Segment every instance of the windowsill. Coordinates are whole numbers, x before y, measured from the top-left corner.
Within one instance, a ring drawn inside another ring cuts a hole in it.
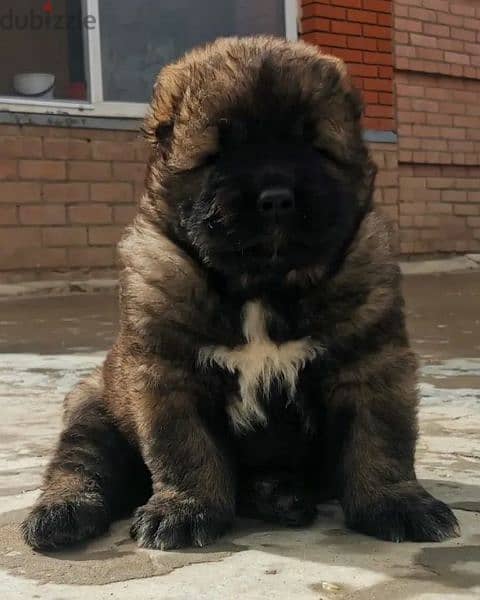
[[[104,102],[96,104],[92,104],[88,102],[61,100],[32,100],[24,98],[9,98],[0,96],[0,113],[4,112],[21,115],[22,113],[52,116],[56,115],[77,117],[81,116],[86,117],[131,118],[138,119],[144,116],[148,105],[140,103]]]
[[[104,116],[88,114],[85,112],[76,115],[57,113],[46,114],[44,109],[42,112],[32,113],[4,110],[0,103],[0,124],[31,125],[72,128],[101,129],[122,130],[139,131],[142,122],[142,118],[133,116],[129,117],[121,116],[104,115]],[[380,131],[368,129],[364,131],[364,137],[367,142],[374,143],[397,143],[397,134],[392,131]]]

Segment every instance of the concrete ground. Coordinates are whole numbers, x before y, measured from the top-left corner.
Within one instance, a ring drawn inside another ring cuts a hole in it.
[[[63,394],[83,375],[100,362],[114,335],[116,316],[115,298],[110,294],[14,299],[0,301],[0,572],[0,599],[38,598],[52,600],[110,599],[141,600],[190,600],[269,599],[441,600],[480,599],[480,272],[454,274],[409,276],[405,281],[411,338],[423,361],[421,382],[420,439],[418,447],[418,474],[428,489],[453,507],[462,526],[462,537],[440,544],[387,543],[346,531],[337,504],[322,505],[315,525],[309,529],[287,530],[252,521],[238,522],[232,532],[214,546],[199,551],[167,552],[139,550],[128,537],[128,522],[118,522],[108,535],[80,548],[55,554],[39,554],[26,547],[19,537],[18,524],[38,494],[41,474],[59,429]]]

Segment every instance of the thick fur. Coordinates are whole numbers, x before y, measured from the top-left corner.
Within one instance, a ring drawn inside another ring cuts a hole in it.
[[[346,76],[343,63],[304,44],[263,37],[220,40],[165,68],[159,76],[145,130],[152,147],[145,192],[137,217],[121,243],[120,332],[102,370],[78,386],[67,400],[64,430],[46,474],[43,493],[23,527],[26,541],[36,548],[52,548],[82,540],[105,531],[115,517],[136,507],[131,533],[140,545],[164,549],[209,543],[227,529],[237,512],[290,525],[305,525],[314,518],[316,502],[323,498],[339,498],[349,527],[388,540],[439,541],[457,533],[457,521],[448,507],[430,496],[415,479],[414,458],[417,430],[416,359],[409,347],[405,328],[399,270],[392,255],[387,227],[371,207],[375,169],[362,138],[360,103]],[[294,193],[296,209],[287,219],[264,220],[255,201],[263,190],[280,188]]]

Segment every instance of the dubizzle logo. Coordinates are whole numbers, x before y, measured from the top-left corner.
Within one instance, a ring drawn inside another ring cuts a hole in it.
[[[43,5],[42,8],[43,12],[47,13],[48,14],[52,14],[53,10],[53,4],[51,0],[47,0]]]
[[[15,11],[13,7],[9,8],[6,12],[0,14],[0,30],[6,31],[17,30],[29,30],[36,31],[44,29],[51,30],[78,30],[83,28],[88,29],[95,29],[97,21],[95,16],[87,14],[73,15],[60,14],[55,11],[52,0],[42,0],[39,4],[38,10],[32,9],[27,13],[20,13]]]

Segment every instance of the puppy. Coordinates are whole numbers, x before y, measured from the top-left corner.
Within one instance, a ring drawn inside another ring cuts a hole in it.
[[[304,44],[261,37],[224,39],[192,52],[160,73],[144,129],[151,146],[146,188],[137,217],[120,244],[120,333],[103,366],[66,397],[64,430],[45,476],[43,493],[23,525],[25,540],[35,548],[52,549],[103,533],[114,519],[136,508],[130,534],[144,547],[167,549],[210,543],[230,526],[236,512],[290,525],[305,525],[314,518],[316,502],[327,497],[339,499],[349,528],[387,540],[439,541],[457,534],[457,521],[448,507],[425,491],[415,477],[414,464],[417,423],[416,363],[405,329],[399,270],[391,252],[387,229],[372,207],[375,168],[362,137],[360,103],[347,78],[343,62]]]

